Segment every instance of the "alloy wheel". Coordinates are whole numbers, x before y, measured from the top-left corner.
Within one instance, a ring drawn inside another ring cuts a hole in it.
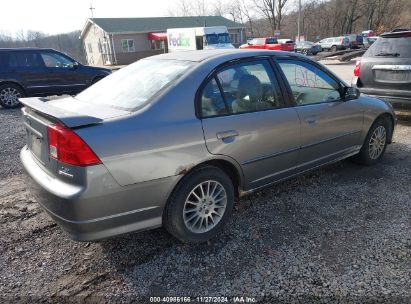
[[[0,99],[2,103],[3,104],[7,106],[12,107],[17,106],[19,103],[19,98],[22,97],[22,96],[18,89],[11,87],[6,87],[0,91]]]
[[[227,194],[223,185],[216,181],[212,180],[208,180],[201,183],[194,187],[187,197],[183,209],[183,217],[186,228],[193,233],[202,233],[212,230],[219,222],[223,216],[227,206]]]
[[[380,125],[374,131],[371,136],[369,143],[369,155],[372,160],[377,159],[382,153],[384,149],[386,142],[386,131],[385,127]]]

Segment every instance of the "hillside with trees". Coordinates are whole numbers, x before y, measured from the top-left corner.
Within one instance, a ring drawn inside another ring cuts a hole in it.
[[[0,32],[0,48],[23,47],[29,47],[52,48],[63,52],[82,63],[86,62],[81,40],[79,39],[80,31],[75,31],[67,33],[55,35],[47,35],[38,31],[19,31],[13,36],[7,33]]]

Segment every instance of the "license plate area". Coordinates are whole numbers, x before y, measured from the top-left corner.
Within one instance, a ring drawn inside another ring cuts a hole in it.
[[[381,81],[402,82],[411,82],[411,73],[408,71],[401,71],[391,70],[393,71],[385,70],[374,70],[375,76],[375,80],[377,81]]]
[[[373,67],[374,77],[375,81],[384,82],[411,83],[411,66],[407,65],[377,65]]]
[[[33,133],[29,130],[27,130],[27,141],[29,150],[31,151],[34,156],[43,163],[42,159],[41,159],[43,147],[43,140],[37,135]]]

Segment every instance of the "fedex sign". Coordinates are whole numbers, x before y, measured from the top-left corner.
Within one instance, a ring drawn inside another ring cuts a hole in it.
[[[191,29],[170,29],[168,30],[167,31],[167,36],[169,49],[170,51],[175,50],[195,50],[196,48],[195,37],[195,31]]]

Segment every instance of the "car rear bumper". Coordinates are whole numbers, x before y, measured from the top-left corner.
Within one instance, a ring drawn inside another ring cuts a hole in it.
[[[382,89],[364,88],[359,87],[360,92],[367,95],[388,101],[389,102],[393,105],[411,105],[411,92],[395,90]],[[353,86],[356,86],[356,80],[353,80],[352,83]]]
[[[53,219],[73,240],[82,241],[92,241],[130,232],[150,229],[160,227],[162,223],[162,212],[167,198],[177,181],[178,177],[170,177],[124,187],[117,184],[103,165],[90,166],[90,174],[94,177],[83,186],[74,185],[61,180],[48,174],[39,166],[29,150],[25,146],[21,151],[20,156],[23,166],[28,176],[27,183],[36,199],[43,208]]]

